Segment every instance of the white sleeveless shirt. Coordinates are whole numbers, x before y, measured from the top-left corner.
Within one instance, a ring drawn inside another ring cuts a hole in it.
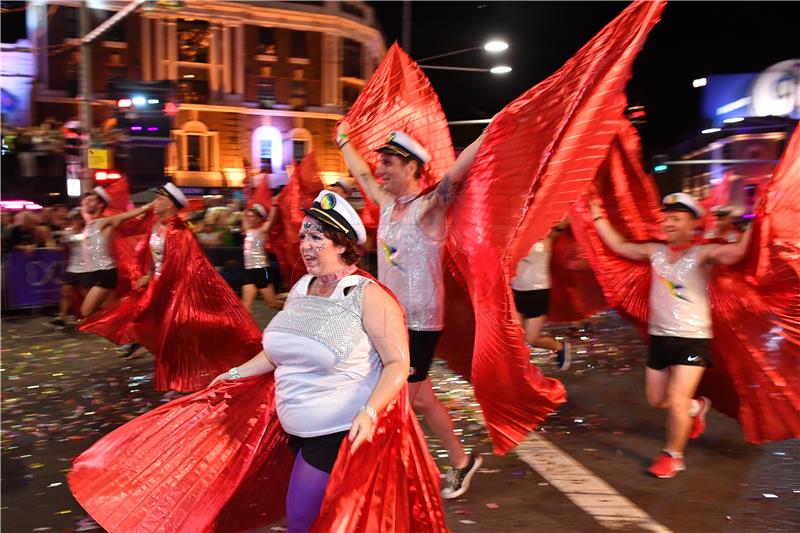
[[[550,276],[549,272],[550,254],[543,239],[533,245],[527,256],[522,259],[518,264],[515,278],[511,282],[512,289],[519,291],[528,291],[550,289]]]
[[[368,399],[380,378],[382,363],[363,325],[362,318],[362,299],[365,286],[373,281],[358,275],[349,275],[339,281],[333,294],[329,298],[307,295],[309,285],[313,277],[307,274],[297,282],[290,292],[283,310],[272,319],[263,334],[263,346],[270,359],[276,364],[275,376],[276,386],[275,393],[277,414],[282,426],[289,434],[301,437],[311,437],[335,433],[349,429],[354,418]],[[345,295],[347,287],[353,288]]]
[[[658,245],[650,259],[652,274],[649,301],[648,333],[652,335],[704,339],[712,338],[711,317],[707,288],[708,282],[708,270],[698,262],[703,246],[694,246],[679,260],[674,263],[667,263],[667,245]]]
[[[381,210],[378,231],[378,279],[396,295],[406,312],[408,329],[416,331],[441,331],[444,327],[444,286],[442,266],[443,250],[446,240],[433,240],[422,229],[422,210],[424,203],[421,197],[412,201],[400,220],[391,221],[395,200],[386,202]]]
[[[85,263],[89,271],[93,271],[109,270],[117,267],[116,263],[111,254],[111,246],[110,239],[102,232],[101,227],[103,221],[102,217],[86,223],[83,231],[84,239],[82,243],[82,249]]]

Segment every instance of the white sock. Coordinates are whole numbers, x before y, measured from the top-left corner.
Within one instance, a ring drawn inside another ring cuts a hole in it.
[[[679,452],[671,452],[665,449],[666,450],[662,450],[673,458],[678,459],[683,459],[683,453]]]
[[[698,415],[700,413],[701,409],[701,404],[698,400],[694,399],[692,399],[689,410],[689,416],[693,417]]]

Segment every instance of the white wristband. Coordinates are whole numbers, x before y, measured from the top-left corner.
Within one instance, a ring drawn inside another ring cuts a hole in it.
[[[363,412],[367,414],[370,418],[372,421],[373,425],[376,424],[377,420],[377,414],[376,410],[372,407],[366,404],[360,408],[359,412]]]
[[[241,378],[237,367],[234,367],[229,370],[228,371],[229,376],[230,375],[233,380],[237,380]]]

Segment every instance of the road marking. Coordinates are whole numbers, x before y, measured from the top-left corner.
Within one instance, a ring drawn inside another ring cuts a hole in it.
[[[635,526],[645,530],[660,533],[671,533],[671,530],[658,522],[600,478],[595,475],[552,443],[535,433],[531,433],[514,451],[518,456],[552,485],[566,496],[576,505],[581,508],[603,526],[609,529],[621,529]]]

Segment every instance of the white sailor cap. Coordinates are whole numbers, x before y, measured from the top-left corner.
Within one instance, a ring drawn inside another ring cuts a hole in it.
[[[267,217],[267,211],[265,207],[261,204],[259,203],[254,203],[251,209],[257,212],[261,217],[261,218],[266,219]]]
[[[662,211],[682,211],[691,213],[696,218],[704,217],[705,211],[696,199],[689,194],[680,192],[667,195],[662,199]]]
[[[110,204],[112,200],[110,196],[107,192],[103,187],[98,185],[93,188],[92,192],[98,196],[106,205]]]
[[[711,208],[711,212],[714,216],[718,217],[722,217],[726,216],[731,215],[733,211],[733,207],[728,205],[716,205]]]
[[[362,221],[356,211],[344,198],[332,191],[324,190],[318,194],[311,208],[303,208],[302,211],[307,215],[321,222],[335,231],[340,231],[359,244],[363,244],[366,240],[366,231]]]
[[[397,155],[406,159],[411,158],[415,158],[423,165],[428,163],[432,158],[431,154],[419,143],[407,134],[400,131],[392,131],[388,136],[384,145],[376,150],[378,152]]]
[[[167,182],[161,187],[154,189],[154,193],[168,197],[178,208],[182,208],[188,206],[188,200],[182,191],[177,186],[170,182]]]

